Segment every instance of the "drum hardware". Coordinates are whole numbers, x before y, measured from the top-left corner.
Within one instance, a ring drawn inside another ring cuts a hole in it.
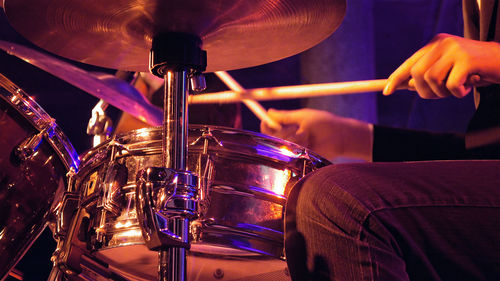
[[[302,167],[303,167],[302,172],[302,176],[304,176],[308,173],[312,172],[314,170],[314,166],[311,166],[310,164],[312,159],[311,158],[308,151],[304,149],[299,155],[299,160],[300,158],[303,162]]]
[[[111,161],[108,166],[106,171],[104,180],[100,184],[99,188],[101,195],[96,207],[100,212],[100,222],[98,228],[95,230],[96,234],[96,243],[101,244],[94,248],[100,248],[100,245],[105,242],[106,230],[105,226],[106,224],[106,216],[118,216],[120,211],[119,207],[121,202],[122,191],[121,188],[126,185],[128,172],[125,166],[115,161],[117,145],[114,144],[117,142],[112,142],[111,157]]]
[[[206,90],[207,87],[205,78],[203,74],[201,73],[196,72],[192,74],[190,80],[191,90],[196,93],[202,92],[202,91]]]
[[[80,197],[79,193],[74,191],[74,178],[76,174],[76,170],[72,168],[67,174],[68,183],[67,188],[58,206],[55,211],[56,221],[55,229],[53,229],[53,236],[57,243],[56,247],[50,259],[53,264],[53,267],[47,281],[63,281],[64,274],[73,274],[72,270],[67,269],[63,272],[61,269],[66,267],[61,257],[64,255],[64,246],[70,231],[72,231],[71,226],[73,222],[75,215],[79,207]]]
[[[191,172],[165,168],[151,167],[138,173],[136,196],[136,205],[138,218],[146,245],[151,250],[156,250],[160,252],[159,263],[159,280],[185,280],[186,270],[185,250],[189,248],[189,222],[197,216],[197,193],[196,184],[198,180]]]
[[[71,276],[72,280],[85,281],[89,280],[96,281],[131,281],[110,270],[105,263],[101,263],[90,257],[86,255],[81,255],[79,258],[79,265],[81,271],[77,274],[73,271],[68,269],[64,270],[54,267],[49,276],[48,281],[63,281],[68,280],[67,277]]]
[[[38,133],[28,138],[21,143],[15,150],[15,154],[18,158],[18,159],[22,161],[26,161],[30,159],[37,152],[39,147],[42,142],[44,137],[48,137],[49,138],[53,137],[54,133],[55,120],[52,119],[41,127],[44,128]]]
[[[74,214],[78,207],[79,199],[79,194],[72,192],[66,192],[63,196],[59,210],[57,210],[56,215],[57,217],[55,230],[53,231],[54,235],[54,238],[57,242],[56,248],[54,252],[51,257],[51,262],[53,263],[53,267],[48,279],[48,280],[53,281],[59,280],[62,281],[63,275],[62,271],[59,270],[59,266],[60,262],[59,257],[60,254],[69,230],[70,224],[75,214]]]
[[[187,156],[187,93],[188,79],[200,74],[206,67],[206,53],[199,48],[200,40],[194,36],[181,33],[168,33],[154,38],[151,54],[151,71],[165,80],[164,107],[164,121],[162,133],[162,167],[146,167],[138,173],[135,194],[135,203],[139,225],[146,245],[149,249],[159,251],[159,261],[158,280],[186,280],[186,250],[189,246],[189,233],[190,221],[198,216],[198,178],[192,173],[186,170]],[[111,144],[112,149],[110,162],[100,189],[102,195],[96,207],[99,213],[99,222],[94,235],[88,231],[94,229],[89,224],[90,217],[85,208],[79,207],[66,241],[56,259],[63,272],[74,276],[83,273],[82,258],[88,250],[85,245],[90,240],[91,250],[96,250],[106,243],[106,221],[108,217],[118,215],[115,205],[114,195],[120,195],[119,189],[126,183],[126,177],[118,176],[118,181],[115,176],[126,173],[115,160],[115,146]],[[210,174],[210,164],[206,164],[206,172]],[[196,78],[198,85],[201,78]]]
[[[106,140],[110,138],[113,131],[113,123],[111,119],[107,115],[106,117],[105,111],[108,105],[104,100],[100,99],[98,103],[94,107],[92,110],[92,114],[87,127],[87,134],[93,136],[93,145],[94,147],[98,145]]]
[[[176,32],[157,33],[153,38],[149,58],[149,68],[151,73],[163,78],[165,82],[164,93],[162,144],[162,168],[151,167],[139,172],[137,177],[136,194],[136,203],[138,216],[143,236],[149,249],[159,251],[159,259],[158,280],[163,281],[186,281],[186,251],[189,247],[189,234],[190,220],[198,216],[197,203],[198,188],[196,186],[197,180],[193,173],[186,170],[188,148],[187,135],[188,114],[187,110],[188,88],[188,77],[197,82],[203,81],[199,76],[206,69],[207,61],[207,52],[201,49],[201,41],[199,37],[188,33]],[[160,194],[160,200],[151,205],[151,192]],[[163,219],[164,225],[158,225],[154,217]],[[200,83],[192,83],[193,87],[199,87]],[[155,187],[152,181],[158,182],[159,186]]]
[[[1,114],[0,131],[0,250],[0,279],[5,278],[12,268],[22,256],[50,221],[53,213],[57,210],[57,205],[66,187],[65,173],[70,169],[78,170],[79,162],[78,157],[71,144],[50,116],[30,97],[21,89],[4,76],[0,74],[0,110]]]
[[[66,176],[68,180],[68,186],[62,197],[62,199],[56,208],[55,212],[56,220],[55,228],[53,231],[54,238],[58,241],[60,237],[66,237],[72,219],[75,211],[78,207],[79,199],[79,194],[72,189],[74,178],[76,171],[72,167]]]
[[[106,264],[88,256],[91,250],[99,249],[106,241],[106,233],[105,222],[107,218],[119,215],[116,206],[121,203],[121,187],[125,185],[127,180],[127,171],[125,167],[115,161],[116,155],[122,154],[126,147],[113,140],[109,140],[111,162],[105,168],[103,179],[96,179],[86,187],[85,194],[96,193],[98,199],[95,207],[100,216],[95,219],[99,221],[95,229],[90,227],[89,216],[85,209],[81,207],[81,194],[75,192],[75,174],[72,169],[68,174],[68,190],[64,195],[57,213],[57,223],[54,235],[58,243],[51,259],[54,265],[48,280],[53,281],[60,281],[70,278],[77,280],[101,280],[125,280],[107,268]],[[95,235],[89,235],[89,231]]]
[[[155,169],[151,167],[140,171],[137,177],[136,200],[137,213],[145,241],[148,248],[152,250],[158,250],[167,245],[185,248],[189,248],[188,239],[188,231],[183,229],[184,224],[188,224],[188,220],[196,217],[197,191],[195,188],[198,180],[196,176],[189,172],[156,167]],[[182,218],[175,220],[171,220],[171,218]],[[182,231],[186,233],[177,234]]]
[[[191,145],[195,145],[202,140],[203,140],[203,154],[207,154],[208,152],[208,148],[210,141],[211,141],[217,144],[217,146],[223,147],[223,145],[212,133],[212,132],[211,128],[207,126],[201,129],[202,135],[192,142],[191,141]]]
[[[210,127],[205,127],[202,131],[202,135],[190,144],[194,145],[203,140],[203,149],[198,158],[197,172],[198,176],[198,208],[200,216],[204,217],[210,205],[209,189],[212,185],[215,169],[214,165],[214,160],[211,154],[209,154],[208,150],[210,142],[214,142],[217,146],[222,147],[222,143],[212,134]],[[192,224],[192,232],[193,240],[197,242],[199,235],[199,228],[203,225],[200,222]]]
[[[190,236],[191,246],[188,256],[189,280],[213,280],[213,274],[218,268],[224,271],[224,276],[230,280],[267,272],[283,271],[284,264],[282,260],[283,244],[281,228],[282,224],[282,207],[285,203],[287,190],[307,171],[329,163],[300,147],[284,141],[253,133],[218,127],[192,125],[189,131],[189,170],[197,171],[198,179],[193,179],[189,185],[199,184],[201,190],[197,195],[199,217],[190,221]],[[88,262],[82,259],[93,259],[95,263],[108,269],[105,274],[117,274],[132,280],[154,280],[158,257],[146,247],[137,215],[136,192],[138,182],[135,175],[153,165],[150,183],[150,204],[173,206],[168,200],[172,193],[163,188],[165,179],[176,177],[174,173],[158,177],[164,170],[158,165],[162,160],[162,128],[146,128],[119,135],[82,155],[82,165],[78,174],[71,178],[71,189],[79,192],[81,200],[74,219],[57,256],[57,267],[62,269],[67,279],[80,281],[83,276],[89,276]],[[128,172],[128,183],[121,187],[121,199],[113,200],[115,211],[119,204],[120,216],[106,213],[105,238],[102,243],[97,243],[96,232],[101,223],[101,209],[96,206],[101,203],[104,195],[97,187],[101,186],[113,161],[125,165]],[[265,266],[246,273],[241,267],[251,266],[255,261]],[[190,182],[186,177],[181,177],[178,182]],[[207,190],[206,197],[201,196],[202,190]],[[186,200],[181,200],[178,205],[183,204]]]
[[[77,277],[84,272],[84,262],[86,255],[90,250],[86,243],[89,236],[85,234],[89,227],[89,214],[78,204],[77,208],[73,209],[67,208],[62,210],[68,213],[73,212],[71,223],[66,233],[63,232],[59,233],[57,247],[51,259],[54,265],[48,280],[53,281],[66,280],[66,278],[80,280]],[[87,257],[86,260],[92,259]],[[92,264],[96,264],[94,261]]]

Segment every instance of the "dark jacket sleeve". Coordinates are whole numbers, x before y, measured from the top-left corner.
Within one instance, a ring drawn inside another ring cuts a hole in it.
[[[411,161],[428,160],[451,160],[464,159],[468,158],[465,148],[465,143],[463,135],[447,133],[435,133],[392,128],[374,125],[373,162]]]

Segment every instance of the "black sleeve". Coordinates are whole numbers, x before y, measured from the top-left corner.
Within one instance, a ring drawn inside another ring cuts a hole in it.
[[[466,154],[464,137],[463,135],[447,133],[434,133],[392,128],[374,125],[373,162],[411,161],[428,160],[451,160],[464,159],[468,158]]]

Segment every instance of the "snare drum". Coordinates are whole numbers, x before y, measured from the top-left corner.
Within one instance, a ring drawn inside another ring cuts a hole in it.
[[[207,185],[207,195],[202,205],[201,217],[190,224],[191,247],[188,253],[187,276],[189,280],[288,280],[283,253],[283,213],[287,194],[294,184],[308,172],[330,163],[326,160],[295,144],[260,134],[220,127],[202,126],[191,126],[189,130],[188,170],[196,173]],[[78,239],[86,244],[93,258],[107,264],[114,271],[131,280],[157,280],[158,253],[148,250],[142,237],[135,207],[135,195],[136,175],[140,169],[161,166],[161,128],[146,128],[127,133],[97,147],[82,156],[82,164],[75,178],[75,190],[80,192],[82,213]],[[112,192],[102,192],[103,181],[120,185]],[[103,241],[96,238],[99,231],[105,233]],[[107,209],[104,224],[102,218],[103,209]],[[115,178],[109,180],[110,173]]]
[[[49,115],[33,100],[25,93],[0,73],[0,243],[0,281],[6,276],[11,268],[15,265],[46,226],[49,217],[60,197],[65,190],[66,182],[66,174],[71,168],[76,171],[79,162],[78,156],[71,144]]]

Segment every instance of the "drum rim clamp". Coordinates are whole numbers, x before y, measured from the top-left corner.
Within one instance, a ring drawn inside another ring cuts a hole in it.
[[[189,171],[183,171],[160,167],[150,167],[139,171],[137,176],[136,191],[136,202],[137,212],[143,237],[149,250],[158,250],[170,247],[180,247],[189,249],[190,245],[186,234],[183,238],[175,234],[173,230],[176,226],[171,224],[168,218],[173,217],[182,218],[191,220],[197,217],[198,209],[197,188],[198,177]]]

